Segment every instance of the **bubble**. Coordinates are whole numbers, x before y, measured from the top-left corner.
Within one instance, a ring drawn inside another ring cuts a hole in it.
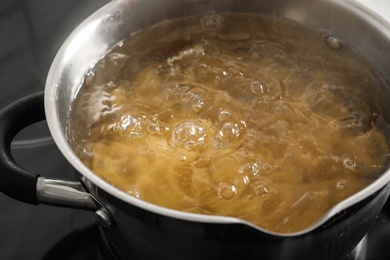
[[[119,41],[117,44],[118,47],[123,47],[124,45],[124,41],[122,40],[123,41]]]
[[[196,146],[196,142],[192,141],[187,141],[189,142],[186,142],[184,146],[186,150],[191,151],[195,150],[197,145]]]
[[[186,155],[184,154],[177,154],[176,159],[179,161],[186,161],[187,159]]]
[[[90,68],[87,72],[85,76],[85,86],[87,87],[91,87],[95,81],[96,77],[96,73],[94,69]]]
[[[133,190],[128,190],[127,193],[128,194],[134,197],[139,199],[141,197],[141,193],[139,191]]]
[[[229,199],[233,198],[237,191],[235,186],[228,183],[220,183],[218,186],[218,197],[221,199],[229,200]]]
[[[158,132],[158,127],[159,129],[158,125],[148,125],[147,129],[150,134],[154,134]]]
[[[225,121],[231,118],[231,113],[229,111],[225,110],[220,110],[218,114],[218,120],[221,121]]]
[[[201,63],[200,65],[199,63],[199,68],[202,69],[207,69],[208,65],[207,67],[207,64]]]
[[[346,181],[345,180],[341,180],[336,183],[336,188],[339,190],[343,190],[344,189],[346,185]]]
[[[207,14],[203,16],[202,16],[200,20],[200,22],[202,29],[207,30],[205,31],[215,30],[221,27],[222,23],[222,18],[220,15],[212,14]]]
[[[169,132],[170,129],[169,126],[163,125],[160,124],[158,130],[158,134],[163,135]]]
[[[243,180],[245,185],[248,185],[250,182],[250,180],[248,176],[243,176]]]
[[[104,86],[104,89],[109,92],[113,90],[117,87],[115,83],[112,81],[107,82]]]
[[[257,175],[259,171],[258,165],[255,163],[245,163],[239,168],[239,172],[240,174],[249,175]]]
[[[152,116],[147,119],[147,125],[148,123],[147,129],[150,134],[157,134],[162,135],[166,134],[169,130],[170,128],[167,126],[160,123],[156,116]]]
[[[136,124],[136,119],[132,117],[129,115],[125,116],[124,115],[121,119],[121,126],[122,130],[126,131],[129,126],[133,124],[133,125]]]
[[[142,128],[141,123],[141,121],[137,118],[133,117],[130,115],[125,115],[127,116],[122,116],[120,123],[120,125],[121,129],[125,132],[129,132],[129,136],[131,137],[142,134],[141,133]]]
[[[96,72],[93,68],[89,68],[86,74],[87,77],[95,77],[96,76]]]
[[[86,146],[82,148],[82,155],[85,157],[93,158],[94,153],[93,152],[93,147],[90,147],[90,145],[86,145]]]
[[[254,185],[253,189],[256,195],[266,195],[268,192],[268,190],[265,183],[261,182],[259,182]]]
[[[191,106],[194,111],[197,112],[201,111],[205,106],[206,104],[204,100],[198,95],[194,95],[191,100]]]
[[[247,145],[249,148],[253,150],[257,148],[257,146],[258,146],[256,141],[254,140],[249,140],[247,143]]]
[[[254,94],[263,94],[264,92],[264,88],[262,84],[258,81],[253,81],[251,84],[251,89]]]
[[[340,40],[334,36],[329,36],[325,38],[325,42],[328,47],[333,50],[340,50],[342,48],[342,44]]]
[[[204,145],[206,133],[205,129],[199,124],[196,121],[190,120],[176,126],[173,130],[170,138],[170,142],[171,146],[176,147],[174,146],[183,147],[189,149],[194,150]]]
[[[353,171],[355,171],[357,168],[358,167],[356,161],[348,157],[343,160],[343,167]]]
[[[228,141],[232,140],[232,139],[237,137],[240,135],[240,131],[237,125],[238,124],[226,123],[222,125],[222,126],[219,130],[217,136],[219,140],[227,142]]]
[[[159,132],[160,128],[160,124],[155,116],[151,116],[153,117],[148,118],[147,122],[148,126],[148,132],[151,134],[155,134]]]

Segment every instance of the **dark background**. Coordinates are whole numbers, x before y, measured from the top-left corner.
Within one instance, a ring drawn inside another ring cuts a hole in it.
[[[108,1],[98,0],[0,0],[0,108],[26,95],[43,90],[50,65],[62,43],[74,28],[83,20]],[[44,205],[32,206],[13,200],[0,193],[0,259],[4,260],[33,259],[88,259],[95,254],[96,238],[96,226],[94,217],[92,213],[64,208],[58,208]],[[47,129],[46,122],[42,122],[30,127],[22,132],[13,144],[12,149],[15,158],[22,166],[43,176],[74,179],[72,169],[57,149]]]

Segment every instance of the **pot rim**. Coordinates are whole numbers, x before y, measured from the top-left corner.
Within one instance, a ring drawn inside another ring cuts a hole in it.
[[[80,44],[84,43],[90,34],[107,19],[107,14],[121,7],[127,0],[119,0],[109,2],[86,19],[74,30],[63,44],[54,59],[49,71],[45,88],[45,101],[44,101],[46,117],[50,132],[57,146],[68,161],[79,173],[95,185],[113,196],[127,203],[151,212],[173,218],[178,219],[195,222],[227,224],[243,224],[265,233],[282,237],[290,237],[303,235],[319,227],[336,214],[353,205],[359,202],[378,191],[390,182],[390,169],[386,170],[378,179],[365,188],[337,204],[327,211],[323,216],[310,226],[297,232],[289,233],[282,233],[270,231],[255,225],[247,221],[233,217],[219,216],[190,213],[174,210],[155,205],[136,198],[116,188],[96,175],[86,166],[80,160],[70,147],[60,123],[60,119],[58,109],[58,102],[60,94],[57,82],[63,79],[63,69],[72,66],[71,58],[73,54]],[[340,5],[351,5],[361,18],[384,28],[389,32],[389,43],[390,41],[390,24],[377,14],[373,12],[358,2],[351,0],[344,0]],[[101,58],[96,57],[96,62]],[[94,55],[93,51],[90,55]]]

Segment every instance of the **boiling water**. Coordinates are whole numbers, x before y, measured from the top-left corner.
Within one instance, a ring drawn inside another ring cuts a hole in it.
[[[382,84],[369,67],[344,44],[328,33],[310,30],[290,21],[254,15],[211,14],[179,20],[168,21],[136,33],[117,45],[111,52],[86,73],[84,82],[70,112],[69,139],[77,154],[88,167],[108,182],[132,196],[168,208],[189,212],[214,215],[233,216],[244,219],[268,230],[285,233],[298,231],[313,223],[334,205],[368,185],[384,171],[388,149],[381,129],[385,125],[374,100],[364,93]]]

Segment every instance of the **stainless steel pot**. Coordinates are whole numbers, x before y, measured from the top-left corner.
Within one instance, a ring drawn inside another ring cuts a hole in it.
[[[279,0],[275,1],[259,0],[117,0],[109,3],[84,21],[68,38],[56,56],[48,75],[45,91],[20,100],[0,112],[0,188],[2,192],[18,200],[32,204],[41,203],[92,210],[101,225],[101,234],[117,259],[232,259],[236,257],[243,259],[341,259],[349,253],[364,236],[378,215],[390,192],[390,171],[385,172],[379,179],[363,190],[335,206],[309,228],[292,234],[280,234],[269,232],[244,221],[235,218],[192,214],[171,210],[147,203],[130,196],[108,184],[89,170],[71,150],[66,138],[67,120],[69,109],[86,71],[120,41],[133,32],[166,19],[199,13],[227,11],[263,13],[294,20],[313,28],[325,30],[340,38],[359,52],[390,82],[390,63],[387,55],[390,51],[390,25],[380,18],[352,0]],[[81,182],[49,179],[23,169],[14,161],[10,152],[11,141],[18,131],[35,122],[46,119],[52,135],[58,147],[76,171]],[[386,121],[390,123],[390,89],[376,90],[368,89],[378,100],[378,104]]]

